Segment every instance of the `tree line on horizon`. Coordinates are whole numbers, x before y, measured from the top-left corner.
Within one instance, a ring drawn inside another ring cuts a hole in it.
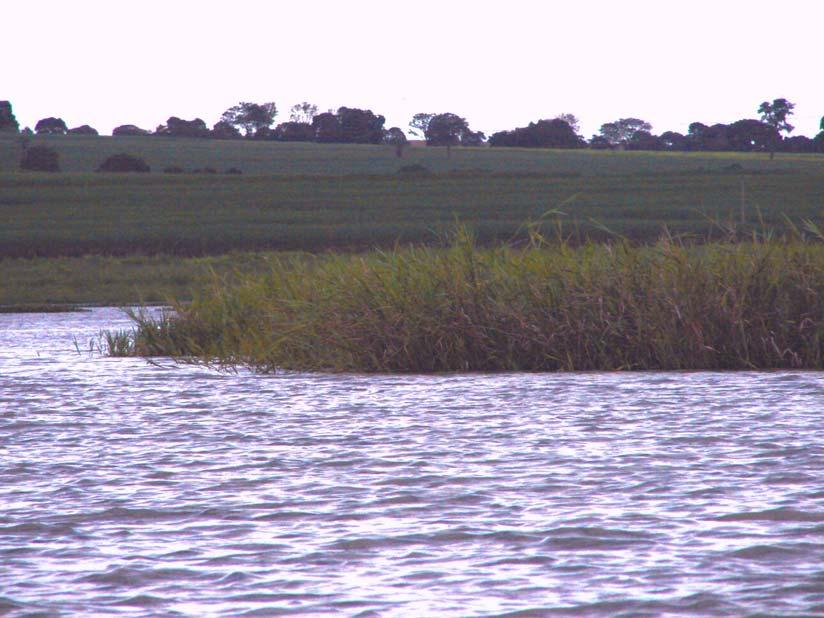
[[[453,113],[416,113],[410,121],[408,132],[432,146],[474,146],[577,149],[581,148],[656,151],[718,151],[824,153],[824,116],[821,120],[820,131],[815,137],[789,136],[794,128],[788,120],[796,106],[785,98],[762,102],[758,109],[759,118],[746,118],[728,124],[692,122],[685,135],[671,130],[655,136],[650,123],[638,118],[623,118],[602,125],[598,133],[587,140],[580,133],[579,122],[575,115],[566,113],[549,119],[540,119],[525,126],[494,133],[488,137],[483,132],[472,130],[465,118]],[[408,143],[406,132],[399,127],[384,128],[385,118],[368,110],[344,107],[319,113],[316,105],[304,101],[291,107],[289,120],[273,126],[279,111],[275,103],[241,102],[225,111],[211,129],[201,118],[186,120],[172,115],[152,132],[131,124],[117,126],[111,134],[115,136],[144,136],[270,140],[291,142],[393,144],[399,157]],[[61,117],[47,117],[38,121],[33,131],[27,127],[21,131],[25,134],[52,135],[99,135],[89,124],[70,128]],[[0,131],[21,132],[9,101],[0,101]]]

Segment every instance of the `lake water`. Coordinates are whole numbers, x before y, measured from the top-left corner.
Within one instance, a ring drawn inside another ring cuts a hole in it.
[[[115,309],[70,314],[0,315],[0,615],[252,616],[337,613],[348,616],[741,615],[824,615],[824,375],[817,373],[685,373],[396,376],[222,374],[201,368],[88,354],[88,342],[102,328],[124,326],[128,321]]]

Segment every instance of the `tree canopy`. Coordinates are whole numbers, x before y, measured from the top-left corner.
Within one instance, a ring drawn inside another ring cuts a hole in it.
[[[250,102],[240,102],[240,103],[226,110],[221,117],[221,121],[244,131],[246,137],[252,137],[257,133],[271,127],[277,114],[277,108],[275,103],[271,102],[259,104]]]
[[[296,123],[311,124],[314,117],[318,112],[318,106],[305,101],[304,102],[298,103],[292,106],[290,110],[290,121]]]
[[[0,131],[6,131],[15,132],[19,131],[19,125],[13,112],[10,101],[5,100],[0,102]]]
[[[426,131],[431,120],[436,114],[432,113],[416,113],[413,117],[409,124],[410,132],[414,135],[420,137],[425,137]]]
[[[500,131],[490,136],[489,142],[491,146],[506,146],[544,148],[578,148],[584,146],[585,142],[576,133],[567,121],[559,118],[545,119],[530,123],[527,127],[522,127],[509,131]]]
[[[156,129],[155,134],[173,137],[197,137],[195,138],[209,137],[211,134],[206,124],[202,119],[198,118],[191,120],[185,120],[172,115],[167,120],[165,124],[160,126]]]
[[[651,132],[652,128],[652,124],[637,118],[623,118],[612,122],[603,124],[600,128],[601,135],[610,144],[614,146],[626,145],[637,131]]]
[[[655,136],[650,123],[633,116],[602,124],[599,132],[586,142],[578,133],[579,121],[575,114],[565,113],[532,122],[528,125],[494,133],[488,140],[489,145],[499,147],[527,147],[613,149],[617,147],[647,151],[732,151],[775,152],[824,153],[824,116],[820,121],[818,134],[812,137],[799,136],[789,137],[794,128],[789,122],[796,105],[783,97],[763,102],[758,106],[759,119],[745,118],[728,124],[692,122],[686,134],[670,131]],[[225,111],[210,130],[201,118],[188,120],[172,115],[153,132],[156,136],[226,139],[250,138],[285,141],[309,141],[323,143],[391,144],[397,147],[400,155],[408,141],[404,132],[398,126],[386,131],[384,116],[367,109],[343,107],[319,114],[317,105],[304,101],[290,107],[290,120],[272,128],[278,111],[275,102],[255,103],[243,101]],[[480,146],[487,140],[484,132],[472,130],[465,118],[454,113],[419,112],[409,122],[409,133],[425,138],[427,146]],[[62,117],[41,118],[35,125],[36,133],[47,135],[96,135],[97,131],[87,124],[68,129]],[[0,101],[0,131],[20,131],[9,101]],[[111,133],[116,136],[145,136],[153,133],[131,124],[117,126]],[[34,134],[27,126],[22,132],[24,137]]]
[[[376,115],[370,110],[365,110],[354,108],[342,107],[338,109],[337,116],[340,127],[340,141],[346,143],[361,143],[380,144],[383,140],[383,126],[386,119],[381,115]]]
[[[794,130],[794,126],[788,123],[787,119],[793,112],[795,105],[784,98],[779,98],[770,103],[766,101],[759,106],[758,111],[761,115],[761,120],[775,129],[780,132],[790,133]]]
[[[464,134],[470,130],[467,121],[463,118],[453,113],[440,113],[432,116],[427,126],[425,133],[427,145],[438,146],[453,146],[459,144]]]
[[[65,122],[62,118],[50,117],[39,120],[35,126],[35,131],[37,134],[56,135],[64,135],[69,131]]]
[[[272,138],[282,141],[313,141],[315,134],[311,123],[306,122],[290,121],[279,124],[274,130]]]

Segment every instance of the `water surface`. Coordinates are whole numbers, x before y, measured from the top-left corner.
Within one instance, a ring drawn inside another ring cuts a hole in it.
[[[89,355],[88,343],[101,328],[127,324],[117,310],[99,309],[82,314],[0,314],[0,615],[122,615],[127,616],[328,614],[371,616],[716,615],[824,615],[824,377],[817,373],[694,373],[359,376],[221,374],[202,368]]]

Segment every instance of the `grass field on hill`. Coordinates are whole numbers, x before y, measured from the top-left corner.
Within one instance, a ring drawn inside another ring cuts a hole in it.
[[[824,174],[824,158],[820,155],[778,155],[774,161],[760,153],[668,153],[502,148],[455,148],[448,159],[445,148],[409,147],[401,160],[395,156],[394,147],[378,145],[325,144],[261,141],[143,137],[73,136],[32,136],[28,145],[46,144],[58,152],[62,171],[71,173],[92,172],[110,155],[122,152],[142,157],[156,173],[169,166],[179,166],[187,170],[210,167],[220,172],[234,166],[248,175],[311,175],[394,174],[402,165],[421,164],[438,174],[456,171],[487,173],[517,173],[562,175],[577,174],[586,176],[696,172],[719,172],[736,163],[753,173],[779,170],[802,173]],[[0,133],[0,172],[17,172],[20,156],[20,136]]]
[[[610,235],[602,228],[644,242],[654,241],[665,227],[674,232],[718,239],[719,231],[713,220],[733,223],[740,230],[765,227],[783,230],[787,221],[820,220],[824,209],[824,156],[779,154],[773,162],[764,154],[706,153],[664,153],[456,148],[448,159],[443,148],[410,147],[400,160],[391,147],[267,142],[68,136],[31,138],[30,144],[46,143],[58,150],[64,172],[53,174],[16,172],[20,137],[0,137],[0,304],[26,302],[101,302],[151,300],[170,294],[180,297],[204,273],[202,262],[178,260],[179,271],[164,270],[163,259],[123,263],[117,259],[74,261],[65,258],[92,255],[123,256],[160,255],[197,256],[261,250],[360,250],[402,242],[436,243],[458,220],[475,231],[480,243],[511,239],[524,231],[524,223],[556,210],[545,222],[547,233],[559,220],[572,239]],[[99,174],[91,172],[107,156],[118,151],[143,156],[155,171],[169,165],[243,169],[244,175],[204,174]],[[397,173],[401,165],[424,165],[432,174],[410,176]],[[55,276],[70,263],[83,275],[77,278]],[[28,263],[15,258],[37,256],[59,260]],[[137,282],[115,292],[114,278]],[[235,269],[231,258],[223,267]]]
[[[756,225],[783,226],[785,220],[819,219],[824,203],[824,173],[796,172],[750,173],[743,171],[574,176],[466,173],[404,178],[397,175],[309,177],[193,175],[55,174],[0,174],[0,256],[166,253],[185,255],[217,254],[232,250],[295,250],[358,249],[392,245],[395,241],[432,242],[457,219],[475,228],[482,242],[511,238],[525,222],[556,208],[568,232],[599,235],[596,223],[637,240],[654,240],[665,226],[675,232],[706,235],[713,227],[709,219],[734,220],[739,226]]]

